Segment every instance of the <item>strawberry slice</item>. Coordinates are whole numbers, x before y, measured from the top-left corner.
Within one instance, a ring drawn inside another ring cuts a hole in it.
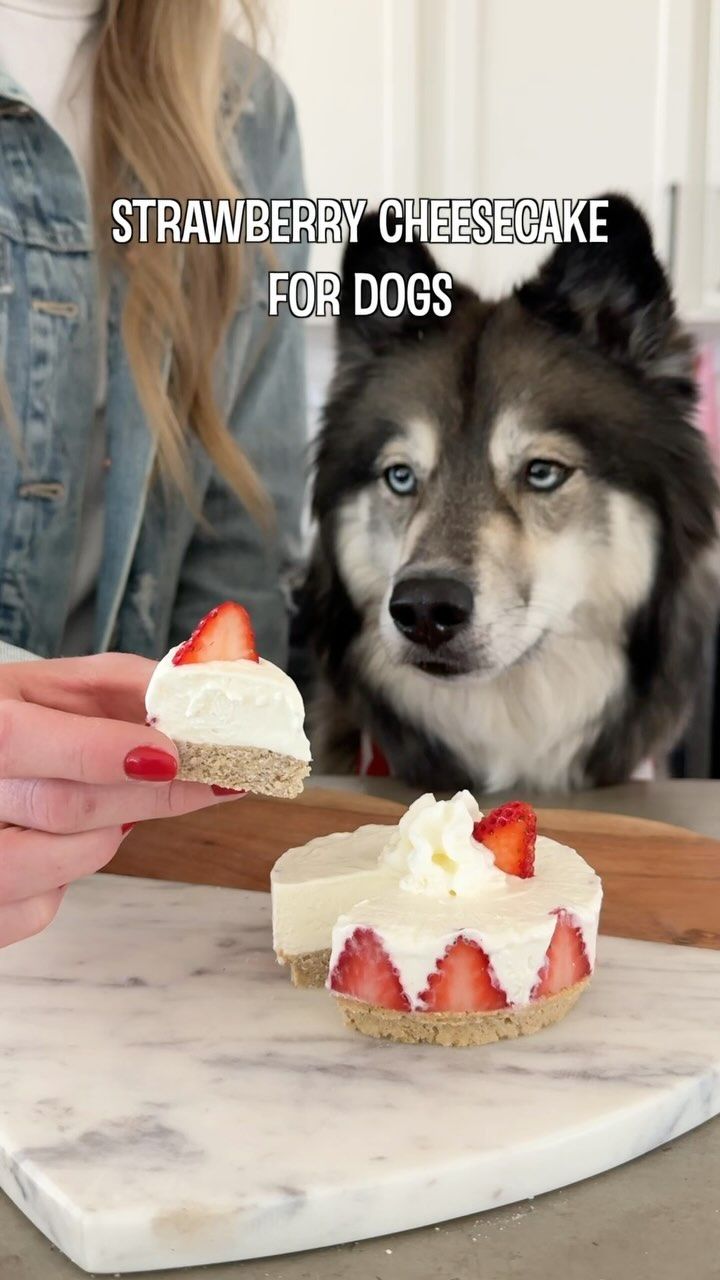
[[[573,985],[589,975],[591,970],[581,931],[573,922],[567,913],[559,911],[553,935],[531,997],[535,999],[553,995]]]
[[[409,1011],[410,1005],[397,973],[374,930],[359,927],[347,940],[331,975],[330,986],[334,992],[385,1008],[401,1011]]]
[[[474,825],[473,837],[492,851],[497,866],[506,873],[523,878],[534,876],[534,860],[537,831],[537,817],[531,806],[522,802],[515,801],[503,805],[491,811]]]
[[[478,944],[460,936],[447,950],[445,954],[438,962],[436,971],[428,977],[428,987],[419,999],[426,1010],[433,1012],[487,1012],[508,1007],[508,1002],[505,993],[495,982],[488,957]]]
[[[172,659],[173,666],[201,663],[217,660],[229,660],[246,659],[259,662],[255,646],[255,638],[249,614],[243,606],[228,600],[210,611],[198,625],[188,640],[179,646]]]

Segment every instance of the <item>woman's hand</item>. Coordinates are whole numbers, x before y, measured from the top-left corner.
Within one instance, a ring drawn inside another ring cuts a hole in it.
[[[54,919],[67,884],[95,872],[112,859],[129,825],[141,820],[191,812],[218,801],[210,786],[174,781],[179,762],[173,742],[145,723],[144,694],[155,664],[138,656],[110,655],[0,665],[0,948],[40,931]]]

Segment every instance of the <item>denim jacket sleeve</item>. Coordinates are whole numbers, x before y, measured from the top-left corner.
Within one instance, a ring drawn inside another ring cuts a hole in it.
[[[227,597],[244,602],[253,619],[260,653],[283,666],[287,659],[289,611],[287,583],[301,555],[301,523],[306,477],[306,429],[303,325],[285,310],[275,319],[267,316],[267,262],[257,276],[252,322],[243,374],[229,406],[227,422],[236,440],[252,462],[276,506],[277,530],[271,536],[262,532],[221,477],[213,472],[206,493],[202,521],[196,528],[184,558],[171,620],[170,641],[174,645],[189,633],[203,613]],[[301,196],[303,189],[300,145],[292,100],[280,81],[272,74],[255,95],[266,141],[268,117],[274,119],[273,142],[255,164],[254,184],[264,198]],[[306,245],[274,246],[275,269],[300,270],[306,266]]]

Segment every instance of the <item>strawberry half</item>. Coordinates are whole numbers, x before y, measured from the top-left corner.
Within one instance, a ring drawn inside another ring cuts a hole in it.
[[[590,974],[591,970],[581,931],[565,912],[560,911],[546,956],[531,997],[535,999],[553,995],[577,983]]]
[[[211,610],[198,625],[188,640],[179,646],[172,659],[173,665],[185,665],[219,660],[230,661],[240,659],[259,661],[255,646],[255,638],[249,614],[244,607],[229,600]]]
[[[419,998],[425,1010],[432,1012],[488,1012],[508,1007],[508,1002],[505,993],[495,982],[488,957],[476,942],[460,937],[448,949],[437,965],[436,971],[428,977],[428,988]]]
[[[523,878],[534,876],[534,861],[537,830],[537,817],[531,806],[522,802],[514,801],[503,805],[491,811],[475,824],[473,832],[474,838],[492,851],[497,866],[506,873]]]
[[[399,1011],[409,1011],[410,1004],[400,982],[399,977],[379,939],[372,929],[358,928],[346,942],[330,978],[331,991],[378,1006]]]

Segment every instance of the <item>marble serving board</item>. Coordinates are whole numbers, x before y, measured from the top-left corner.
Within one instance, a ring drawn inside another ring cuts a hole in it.
[[[367,1040],[345,1030],[326,992],[294,990],[270,951],[269,898],[261,893],[107,876],[71,888],[62,912],[49,932],[0,954],[0,1185],[43,1233],[80,1266],[95,1274],[205,1264],[300,1250],[415,1227],[533,1196],[618,1165],[688,1130],[720,1111],[720,953],[602,937],[598,971],[590,991],[565,1022],[533,1038],[464,1051],[402,1046]]]

